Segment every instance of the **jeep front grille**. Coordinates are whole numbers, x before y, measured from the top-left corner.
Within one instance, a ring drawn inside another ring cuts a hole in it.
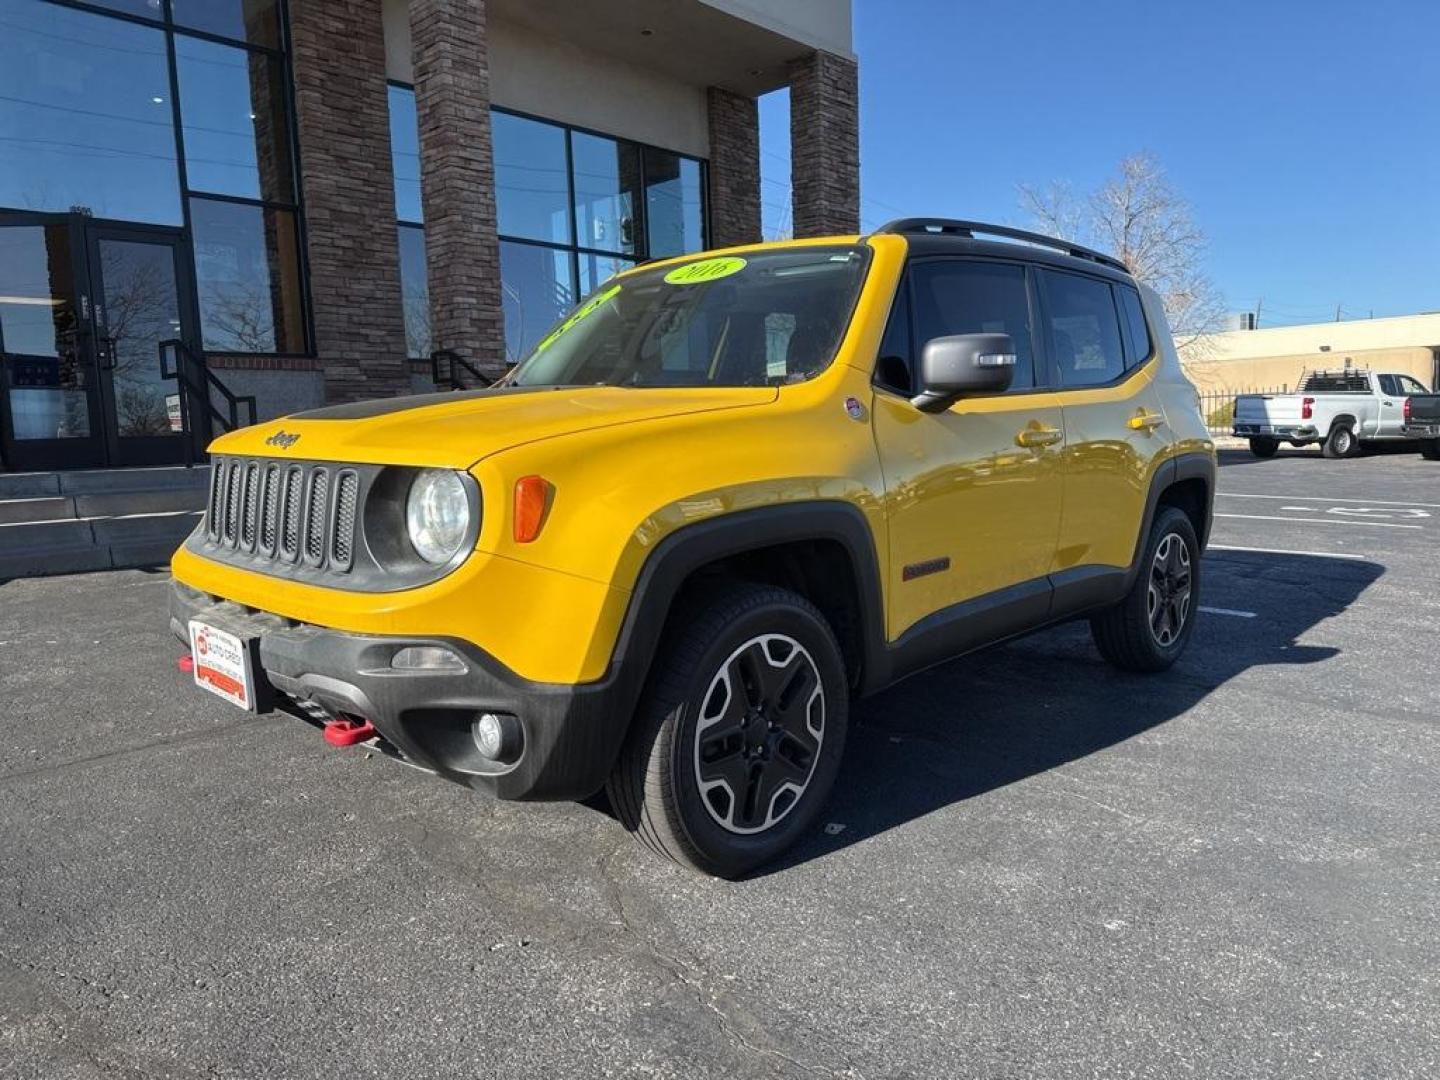
[[[355,469],[325,464],[289,464],[216,456],[205,526],[206,538],[216,547],[280,564],[293,564],[302,559],[307,568],[348,574],[354,563],[361,478]]]

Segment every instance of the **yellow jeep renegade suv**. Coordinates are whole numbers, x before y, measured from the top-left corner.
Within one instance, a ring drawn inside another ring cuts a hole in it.
[[[334,406],[237,431],[214,442],[214,478],[206,519],[173,558],[172,623],[197,683],[250,710],[283,709],[321,726],[331,743],[363,743],[437,774],[512,799],[580,799],[605,787],[619,820],[657,851],[716,875],[738,875],[776,855],[811,826],[838,771],[851,700],[950,657],[1063,620],[1088,617],[1099,652],[1124,669],[1158,672],[1175,662],[1193,630],[1215,475],[1214,449],[1176,356],[1159,300],[1112,259],[1069,243],[976,223],[920,219],[894,222],[871,235],[752,246],[646,265],[614,277],[558,324],[506,378],[490,389]]]

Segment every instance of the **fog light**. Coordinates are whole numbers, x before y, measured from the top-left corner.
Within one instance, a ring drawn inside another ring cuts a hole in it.
[[[459,656],[445,648],[430,646],[412,646],[403,648],[394,654],[390,665],[392,669],[413,671],[436,672],[466,672],[466,666]]]
[[[509,714],[483,713],[478,716],[473,725],[473,737],[479,751],[485,758],[502,763],[508,763],[518,759],[522,746],[522,736],[521,727],[517,718]]]

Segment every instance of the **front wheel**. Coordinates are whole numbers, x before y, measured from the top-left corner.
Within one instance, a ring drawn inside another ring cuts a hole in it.
[[[721,877],[734,878],[776,857],[805,833],[826,801],[838,770],[847,730],[848,688],[842,655],[831,628],[818,610],[803,597],[782,588],[740,583],[702,599],[684,622],[667,630],[670,636],[657,659],[625,746],[606,786],[610,801],[622,823],[646,846],[684,865]]]
[[[1420,451],[1423,458],[1432,461],[1440,461],[1440,439],[1430,440],[1423,443]]]
[[[1161,507],[1152,525],[1135,580],[1123,601],[1091,618],[1092,637],[1103,657],[1115,666],[1127,671],[1156,672],[1169,668],[1183,652],[1192,633],[1200,586],[1200,555],[1197,535],[1188,515],[1174,507]]]
[[[1276,453],[1279,446],[1278,440],[1266,437],[1252,437],[1249,441],[1249,448],[1252,455],[1258,458],[1272,458]]]

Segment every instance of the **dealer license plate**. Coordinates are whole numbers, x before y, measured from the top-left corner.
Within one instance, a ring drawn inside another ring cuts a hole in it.
[[[252,662],[251,643],[241,637],[198,620],[190,620],[189,625],[195,680],[197,685],[246,710],[256,711],[255,679]]]

